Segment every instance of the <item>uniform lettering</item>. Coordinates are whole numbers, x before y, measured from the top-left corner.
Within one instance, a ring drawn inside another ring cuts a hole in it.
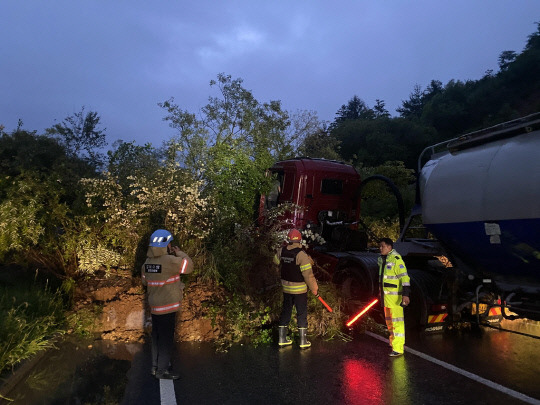
[[[160,273],[162,272],[162,268],[161,264],[145,264],[145,272],[148,273]]]

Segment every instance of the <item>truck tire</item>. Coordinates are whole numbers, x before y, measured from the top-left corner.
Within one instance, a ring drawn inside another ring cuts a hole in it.
[[[405,319],[406,329],[418,331],[424,328],[427,324],[428,312],[428,295],[426,285],[425,285],[428,281],[425,272],[414,269],[408,270],[411,281],[410,305],[405,310]]]
[[[347,268],[342,271],[344,273],[341,284],[341,293],[343,298],[347,301],[360,301],[362,302],[367,301],[374,296],[372,289],[372,283],[368,275],[362,270],[355,268]]]

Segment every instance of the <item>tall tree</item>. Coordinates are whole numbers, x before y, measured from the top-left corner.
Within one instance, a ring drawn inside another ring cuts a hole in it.
[[[137,145],[133,142],[124,142],[120,140],[113,143],[113,150],[107,151],[108,159],[108,163],[107,167],[110,174],[121,186],[124,193],[129,193],[129,184],[131,184],[130,177],[152,177],[159,167],[160,161],[162,157],[158,150],[154,149],[149,143],[142,146]]]
[[[409,95],[409,99],[402,101],[402,106],[396,109],[400,116],[404,118],[420,118],[424,104],[424,95],[422,89],[420,85],[416,84],[414,87],[413,92]]]
[[[100,118],[97,112],[90,111],[86,113],[84,105],[80,111],[67,117],[60,123],[46,130],[47,134],[57,138],[65,147],[68,153],[88,161],[100,169],[104,161],[104,157],[100,150],[107,145],[105,131],[106,129],[99,128],[100,124]]]
[[[376,98],[376,103],[373,109],[375,116],[375,118],[388,118],[390,117],[390,113],[388,111],[385,107],[385,103],[383,100],[377,99]]]
[[[342,105],[336,113],[336,117],[334,121],[331,125],[331,129],[343,122],[351,120],[360,120],[358,119],[367,120],[374,119],[375,115],[374,111],[368,107],[366,103],[355,94],[348,102],[347,104]]]
[[[177,131],[176,140],[181,150],[180,164],[192,171],[193,174],[204,181],[206,192],[214,194],[220,207],[223,223],[228,225],[232,222],[241,224],[252,220],[255,196],[270,185],[270,180],[265,176],[265,172],[289,147],[287,128],[290,124],[289,114],[282,109],[279,100],[262,103],[256,100],[251,91],[244,88],[241,79],[232,79],[230,75],[219,74],[217,79],[210,82],[211,88],[218,88],[219,96],[210,97],[207,105],[202,108],[199,116],[182,109],[172,99],[158,104],[168,112],[165,119]]]
[[[321,128],[316,131],[306,136],[303,140],[299,148],[299,155],[314,158],[323,158],[333,160],[341,160],[341,157],[339,153],[339,149],[340,141],[333,136],[329,131],[323,128]]]
[[[498,62],[500,70],[503,71],[507,70],[510,64],[515,61],[516,57],[517,57],[517,53],[514,51],[506,50],[508,51],[504,51],[499,55]]]

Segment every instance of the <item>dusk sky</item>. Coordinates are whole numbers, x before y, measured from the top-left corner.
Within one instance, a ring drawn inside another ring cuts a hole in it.
[[[258,101],[280,100],[287,111],[315,110],[320,120],[332,121],[338,109],[356,94],[372,108],[377,98],[383,100],[392,116],[418,83],[424,89],[433,78],[445,84],[450,80],[479,80],[489,68],[498,72],[498,56],[505,50],[522,51],[529,35],[536,31],[540,15],[540,0],[401,0],[287,1],[221,0],[217,1],[61,0],[0,0],[0,123],[8,133],[15,129],[20,118],[24,129],[43,133],[44,129],[85,108],[99,114],[110,145],[117,139],[158,146],[175,133],[162,119],[166,113],[157,104],[173,97],[180,107],[195,113],[207,103],[208,97],[219,95],[208,84],[220,72],[242,80],[245,88],[251,90]]]

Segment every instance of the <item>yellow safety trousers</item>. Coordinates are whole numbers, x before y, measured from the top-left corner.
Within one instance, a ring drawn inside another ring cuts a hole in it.
[[[405,335],[405,329],[404,314],[403,307],[399,306],[387,307],[385,305],[384,309],[385,319],[388,330],[390,333],[389,340],[393,350],[400,353],[404,353]]]

